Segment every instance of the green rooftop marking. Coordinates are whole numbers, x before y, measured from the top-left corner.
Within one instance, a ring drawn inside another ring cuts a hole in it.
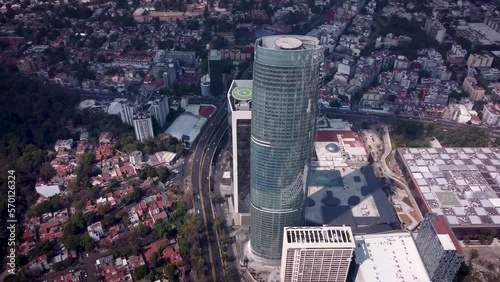
[[[232,95],[235,99],[240,100],[250,100],[252,97],[252,88],[248,87],[240,86],[242,87],[237,87],[232,90]]]

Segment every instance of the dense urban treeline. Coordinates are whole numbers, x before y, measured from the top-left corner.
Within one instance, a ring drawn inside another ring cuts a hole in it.
[[[435,122],[427,124],[415,121],[405,121],[401,120],[396,122],[392,128],[391,137],[394,147],[430,147],[430,140],[435,137],[443,146],[450,147],[483,147],[494,146],[498,147],[500,144],[500,138],[496,138],[494,142],[489,136],[488,130],[485,128],[473,127],[461,127],[445,130],[439,122]]]
[[[0,64],[0,195],[7,195],[7,170],[15,170],[16,180],[16,203],[18,223],[24,213],[36,200],[36,194],[34,190],[35,181],[39,177],[42,164],[49,159],[47,150],[57,139],[66,137],[65,127],[66,121],[74,116],[74,107],[79,97],[71,96],[63,89],[54,85],[44,84],[20,75]],[[1,197],[0,202],[0,229],[6,231],[7,208],[7,197]],[[5,244],[1,245],[0,256],[5,259]],[[1,232],[0,241],[4,242],[7,232]]]

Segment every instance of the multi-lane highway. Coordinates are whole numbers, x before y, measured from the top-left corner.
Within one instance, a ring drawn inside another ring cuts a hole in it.
[[[219,243],[220,241],[219,234],[215,224],[215,219],[219,217],[219,221],[224,221],[225,217],[224,215],[220,216],[220,214],[212,204],[209,196],[209,192],[215,190],[211,187],[212,171],[211,173],[212,162],[219,148],[219,145],[226,135],[228,127],[228,122],[221,122],[213,137],[207,145],[204,159],[202,165],[202,174],[201,176],[203,189],[205,202],[205,210],[208,224],[212,235],[210,239],[214,251],[213,254],[213,258],[215,262],[216,269],[219,273],[223,274],[220,269],[224,270],[224,262],[222,259],[222,254]],[[215,281],[224,281],[218,279]]]
[[[214,214],[210,203],[209,192],[210,181],[209,177],[211,161],[220,141],[227,130],[227,102],[224,102],[218,109],[213,117],[208,120],[205,128],[201,133],[193,154],[193,158],[191,176],[191,186],[193,190],[193,205],[196,215],[201,217],[205,230],[205,235],[207,246],[204,250],[204,257],[210,273],[208,276],[209,280],[215,282],[224,281],[224,276],[222,260],[217,235],[213,228],[214,222]]]
[[[205,231],[204,237],[207,243],[203,250],[203,256],[208,269],[209,274],[207,277],[209,281],[219,282],[225,280],[224,275],[224,267],[222,259],[222,255],[219,244],[219,235],[215,229],[214,223],[216,216],[225,219],[223,208],[222,210],[217,207],[213,211],[209,196],[211,182],[210,177],[212,162],[221,142],[226,135],[228,126],[227,101],[225,98],[223,103],[218,105],[218,108],[214,115],[208,120],[206,125],[200,134],[197,142],[193,144],[195,146],[192,155],[192,162],[187,164],[186,169],[191,169],[190,180],[186,182],[189,183],[193,192],[193,204],[195,215],[201,217]],[[240,79],[251,79],[252,75],[253,63],[241,74]],[[219,99],[215,99],[213,102],[219,101]]]

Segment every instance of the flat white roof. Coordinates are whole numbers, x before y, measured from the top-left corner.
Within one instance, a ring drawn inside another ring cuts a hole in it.
[[[358,273],[355,281],[360,282],[395,281],[408,282],[412,281],[419,282],[431,281],[410,232],[392,232],[394,233],[380,234],[358,235],[355,236],[356,247],[354,251],[356,256],[355,260],[359,267]]]
[[[456,250],[456,249],[449,235],[447,234],[437,234],[437,236],[440,242],[443,247],[444,250]]]
[[[200,118],[201,117],[190,114],[181,114],[166,131],[166,133],[171,135],[180,140],[182,140],[181,139],[183,135],[190,136],[191,131],[193,130],[200,119]],[[190,140],[191,143],[194,140]]]
[[[116,101],[112,102],[111,102],[107,109],[107,113],[111,115],[119,115],[121,110],[121,104],[118,102],[114,102]]]

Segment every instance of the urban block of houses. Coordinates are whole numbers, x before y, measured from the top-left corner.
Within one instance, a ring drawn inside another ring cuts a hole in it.
[[[48,264],[47,256],[45,254],[29,262],[26,268],[29,272],[38,273],[38,274],[45,271],[50,269],[49,265]]]
[[[131,271],[134,269],[130,269],[128,263],[126,259],[120,257],[115,259],[112,255],[100,258],[96,260],[96,267],[100,276],[103,277],[106,282],[117,282],[132,281]]]
[[[48,282],[81,282],[82,276],[82,275],[81,271],[74,271],[76,272],[71,272],[64,274],[60,275],[60,276],[49,279]]]
[[[164,259],[181,267],[183,261],[181,255],[179,254],[178,247],[177,243],[175,239],[161,239],[150,244],[142,248],[142,253],[145,263],[149,265],[151,261],[151,259],[155,254],[159,255],[160,259]]]
[[[69,220],[67,218],[60,220],[56,220],[40,225],[38,229],[38,234],[39,240],[46,241],[48,241],[57,238],[61,238],[63,235],[63,230],[64,224]]]
[[[99,205],[103,205],[107,204],[111,207],[115,207],[117,205],[121,203],[121,202],[128,194],[133,192],[133,187],[130,185],[125,185],[117,190],[107,193],[101,197],[95,200],[87,200],[84,209],[84,213],[89,212],[97,213]]]
[[[166,220],[168,219],[168,212],[173,206],[173,202],[169,201],[165,201],[160,195],[154,195],[145,199],[129,210],[129,217],[130,221],[133,226],[137,226],[141,222],[147,226],[153,227],[156,222]]]

